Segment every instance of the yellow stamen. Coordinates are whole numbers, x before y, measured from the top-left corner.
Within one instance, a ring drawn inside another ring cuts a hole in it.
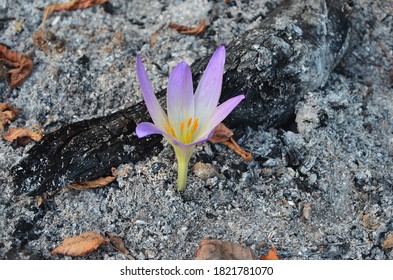
[[[183,132],[184,126],[184,122],[181,122],[180,125],[180,131]]]
[[[189,118],[187,126],[190,127],[190,126],[192,122],[192,118]]]
[[[189,133],[186,139],[185,143],[188,144],[191,142],[192,132],[190,135]]]
[[[173,137],[176,137],[174,129],[171,127],[170,130]]]
[[[198,119],[197,117],[194,121],[192,128],[192,134],[195,133],[195,132],[198,127]]]

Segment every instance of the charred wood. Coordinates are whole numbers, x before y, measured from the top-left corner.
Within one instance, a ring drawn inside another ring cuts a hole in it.
[[[307,92],[317,89],[325,84],[331,72],[344,55],[349,43],[350,21],[344,0],[308,0],[288,2],[269,15],[258,27],[243,34],[227,45],[227,56],[221,102],[239,94],[245,94],[246,98],[225,121],[229,127],[250,126],[265,128],[284,124],[294,112],[295,106]],[[37,195],[57,190],[72,183],[111,175],[111,168],[127,162],[136,162],[162,150],[161,137],[157,136],[138,140],[135,134],[136,123],[149,120],[144,103],[138,103],[126,109],[104,117],[69,124],[52,133],[48,134],[28,152],[27,156],[11,170],[16,189],[15,194]],[[210,58],[209,55],[192,63],[193,81],[198,82]],[[161,104],[165,102],[165,90],[157,94]]]

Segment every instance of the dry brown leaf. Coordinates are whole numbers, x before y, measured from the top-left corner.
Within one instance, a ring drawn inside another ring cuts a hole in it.
[[[38,31],[33,34],[33,41],[35,46],[39,46],[41,49],[45,51],[51,49],[51,50],[55,50],[56,52],[61,53],[65,50],[66,45],[66,41],[56,36],[57,35],[53,33],[54,32],[41,30],[42,31]]]
[[[181,25],[176,24],[174,23],[170,23],[169,26],[170,28],[175,30],[179,33],[181,34],[192,35],[198,35],[204,33],[206,29],[206,20],[202,20],[196,27],[189,27]]]
[[[116,168],[112,167],[111,172],[112,172],[112,176],[102,177],[100,177],[96,179],[88,181],[74,183],[69,185],[69,187],[74,189],[82,191],[83,190],[87,190],[93,188],[103,187],[109,184],[115,180],[116,178]]]
[[[88,231],[74,237],[66,238],[64,240],[61,244],[51,251],[51,254],[60,254],[74,257],[85,256],[95,250],[103,244],[108,244],[109,240],[96,232]]]
[[[260,257],[260,260],[279,260],[279,257],[277,256],[277,252],[276,248],[273,248],[268,251],[267,255],[263,256]]]
[[[218,143],[222,144],[226,146],[233,151],[238,155],[242,157],[245,161],[250,163],[253,160],[251,152],[244,151],[236,142],[233,138],[233,132],[222,123],[221,123],[214,129],[212,137],[208,140],[213,144]]]
[[[194,259],[201,260],[253,260],[256,258],[250,248],[244,248],[240,245],[228,241],[214,240],[201,240],[200,244],[196,253],[196,258]]]
[[[118,41],[114,42],[115,45],[119,44],[123,44],[126,42],[122,39],[123,35],[120,33],[116,33],[115,35],[114,33],[114,38]]]
[[[9,75],[8,71],[3,63],[0,62],[0,81],[2,80],[6,81],[9,80]]]
[[[393,234],[389,234],[384,241],[383,240],[382,246],[384,249],[388,249],[393,248]]]
[[[16,108],[9,104],[4,103],[0,103],[0,133],[2,133],[7,125],[17,118],[20,112],[20,110]]]
[[[32,60],[25,55],[14,52],[4,45],[0,44],[0,63],[14,69],[9,70],[7,74],[11,74],[10,85],[11,88],[15,88],[23,83],[28,76],[31,72],[33,65]]]
[[[46,31],[41,30],[34,32],[34,33],[32,37],[34,46],[37,47],[39,47],[41,50],[46,51],[48,50],[48,44],[45,32]]]
[[[213,134],[209,141],[214,144],[217,143],[223,143],[228,142],[230,138],[235,134],[221,122],[219,125],[217,125],[213,132]]]
[[[135,258],[129,254],[129,250],[126,248],[124,243],[122,239],[118,236],[108,233],[106,233],[106,235],[109,239],[109,240],[111,247],[120,253],[124,255],[127,259],[131,260],[135,260]]]
[[[306,203],[308,204],[305,204],[302,210],[302,214],[301,219],[303,219],[310,220],[311,218],[312,204],[310,203]]]
[[[103,187],[114,181],[116,178],[115,174],[116,168],[112,168],[112,176],[102,177],[89,181],[79,182],[71,184],[68,186],[71,188],[82,191],[83,190],[87,190],[93,188]]]
[[[89,189],[94,188],[102,187],[107,185],[115,180],[116,177],[114,176],[109,176],[105,177],[102,177],[89,181],[82,182],[70,184],[69,187],[80,191]]]
[[[11,128],[4,134],[3,138],[7,141],[12,142],[16,140],[17,141],[22,145],[24,146],[31,142],[31,140],[37,142],[41,140],[43,134],[41,129],[37,127],[34,127],[37,129],[37,133],[29,129],[25,128]]]
[[[110,0],[74,0],[72,1],[60,4],[52,4],[46,7],[44,11],[42,26],[44,26],[47,19],[50,14],[54,12],[65,11],[71,11],[87,9],[88,8],[95,5],[100,5],[105,3],[109,1]]]
[[[149,40],[150,48],[154,48],[154,47],[156,43],[156,42],[160,36],[160,33],[162,29],[166,27],[166,24],[161,25],[152,35],[151,35]]]
[[[379,228],[380,225],[377,220],[375,216],[371,213],[365,213],[362,218],[364,227],[371,230],[375,230]]]
[[[149,40],[150,48],[154,48],[155,45],[160,35],[158,31],[156,31],[150,38]]]
[[[318,252],[322,254],[324,252],[324,248],[325,247],[321,246],[318,248]]]
[[[46,202],[48,198],[46,194],[44,194],[44,195],[37,198],[36,203],[37,201],[37,206],[39,207]]]
[[[113,248],[122,254],[127,255],[129,252],[130,251],[126,248],[124,243],[122,239],[118,236],[108,233],[106,233],[107,237],[109,238],[110,244],[112,247]]]

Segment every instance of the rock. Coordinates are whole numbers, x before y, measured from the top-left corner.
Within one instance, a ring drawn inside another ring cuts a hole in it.
[[[207,163],[199,162],[193,166],[192,171],[194,174],[194,175],[203,180],[208,180],[206,179],[211,178],[216,176],[219,174],[215,167],[211,164]]]

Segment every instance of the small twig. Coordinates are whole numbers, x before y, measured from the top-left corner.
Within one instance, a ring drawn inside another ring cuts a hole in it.
[[[54,12],[65,11],[71,11],[87,9],[88,8],[95,5],[101,5],[106,3],[110,0],[72,0],[72,1],[65,3],[57,4],[53,4],[49,5],[45,8],[43,17],[42,26],[42,30],[44,30],[45,23],[50,14]]]
[[[170,23],[169,26],[170,28],[175,30],[181,34],[192,35],[198,35],[204,33],[206,29],[206,20],[202,20],[196,27],[188,27],[183,25],[179,25],[174,23]]]

